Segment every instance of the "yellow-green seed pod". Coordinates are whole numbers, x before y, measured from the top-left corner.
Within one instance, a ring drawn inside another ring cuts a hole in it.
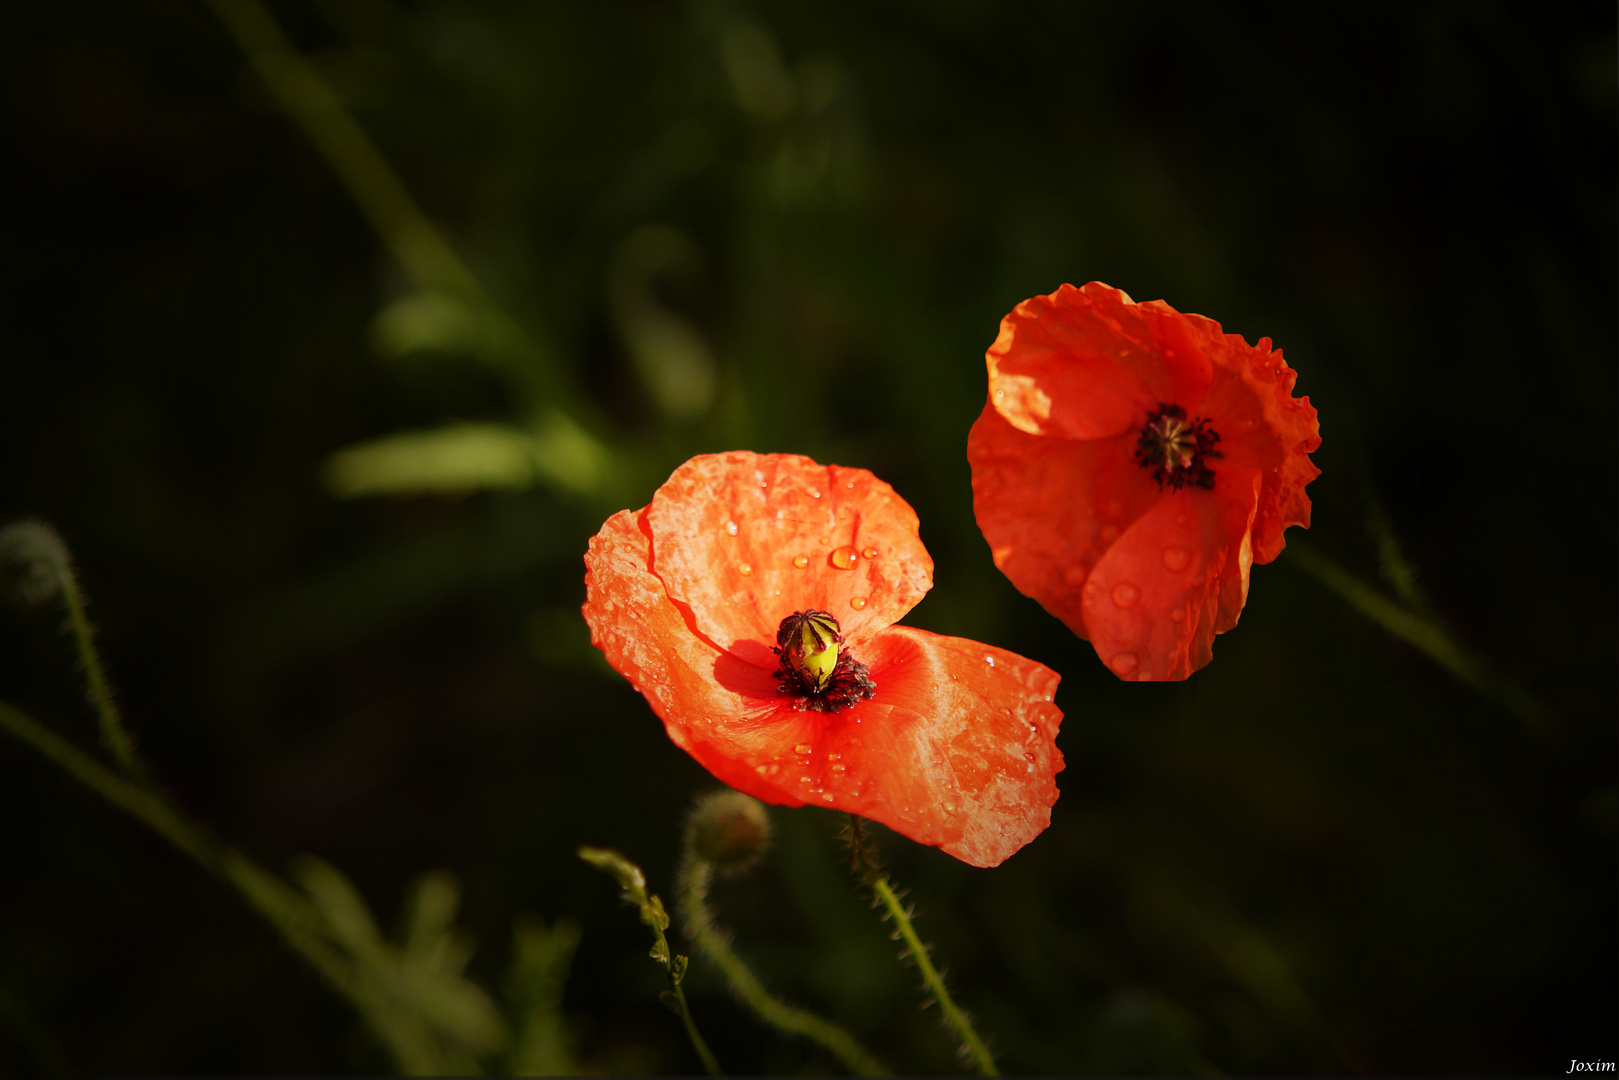
[[[814,691],[824,690],[832,678],[837,666],[841,638],[840,628],[835,618],[825,611],[796,612],[784,620],[778,632],[778,644],[786,664]]]

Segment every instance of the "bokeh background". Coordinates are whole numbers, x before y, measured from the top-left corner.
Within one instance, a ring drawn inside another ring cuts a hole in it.
[[[561,1003],[576,1065],[601,1072],[697,1071],[633,913],[573,851],[582,842],[620,847],[667,896],[684,809],[713,783],[592,649],[579,610],[585,542],[613,510],[637,506],[689,455],[732,448],[792,452],[875,471],[918,510],[938,582],[907,622],[1012,648],[1061,671],[1065,770],[1051,829],[1000,869],[982,872],[888,834],[884,846],[957,990],[1012,1072],[1563,1072],[1571,1061],[1616,1058],[1615,11],[1605,4],[1076,2],[276,2],[270,9],[483,286],[485,304],[410,274],[208,4],[64,1],[10,11],[5,44],[0,516],[47,518],[74,548],[121,700],[156,774],[185,810],[276,871],[307,851],[342,869],[386,925],[417,875],[441,867],[461,881],[472,978],[499,996],[519,912],[582,931]],[[982,352],[1018,300],[1094,278],[1277,342],[1323,419],[1313,530],[1288,534],[1472,648],[1551,718],[1536,726],[1362,615],[1292,556],[1257,570],[1241,627],[1217,641],[1213,664],[1183,684],[1123,685],[1072,634],[998,575],[973,521],[964,437],[985,399]],[[0,1065],[18,1075],[387,1071],[394,1064],[362,1022],[227,888],[14,739],[0,741]],[[899,1070],[955,1071],[952,1043],[841,866],[833,814],[778,810],[773,858],[716,895],[720,915],[771,987],[846,1023]],[[57,609],[0,611],[0,695],[92,750],[95,728]],[[688,985],[699,1024],[730,1071],[825,1072],[833,1061],[756,1025],[699,961]]]

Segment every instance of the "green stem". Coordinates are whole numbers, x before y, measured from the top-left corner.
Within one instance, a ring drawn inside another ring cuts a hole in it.
[[[714,1055],[697,1029],[685,997],[682,986],[671,978],[672,991],[678,1005],[678,1009],[690,1041],[698,1054],[709,1076],[720,1076],[724,1075]],[[660,931],[659,938],[663,937]]]
[[[187,820],[158,795],[116,774],[10,704],[0,700],[0,726],[37,750],[74,778],[116,806],[139,819],[193,859],[234,886],[254,909],[269,921],[301,955],[357,1006],[361,1005],[358,986],[349,964],[320,938],[318,914],[293,889],[234,850],[213,840],[203,829]]]
[[[94,639],[68,549],[54,529],[41,521],[20,521],[0,529],[0,558],[13,564],[23,575],[19,583],[25,600],[40,603],[54,594],[62,599],[78,655],[86,676],[88,697],[97,714],[102,741],[121,769],[148,787],[152,787],[149,775],[138,758],[133,740],[123,722]]]
[[[851,865],[855,872],[871,885],[878,899],[897,928],[897,935],[903,941],[907,953],[922,974],[924,985],[939,1004],[944,1019],[962,1040],[963,1048],[974,1062],[981,1076],[1000,1076],[987,1045],[975,1030],[968,1015],[958,1007],[949,993],[942,976],[932,963],[928,948],[916,932],[908,910],[887,877],[880,869],[863,820],[850,813],[848,839],[851,851]]]
[[[121,769],[149,784],[148,775],[136,752],[133,740],[124,723],[96,646],[75,576],[68,564],[56,563],[53,567],[69,619],[76,647],[86,674],[89,696],[98,716],[102,740]]]
[[[896,925],[909,953],[922,975],[924,983],[938,1002],[947,1022],[959,1034],[982,1075],[996,1076],[1000,1075],[988,1048],[976,1031],[967,1015],[954,1003],[941,976],[932,963],[926,947],[917,934],[908,912],[886,877],[880,874],[873,877],[872,884],[889,915]]]
[[[1486,659],[1461,644],[1439,626],[1394,602],[1315,550],[1294,541],[1287,547],[1288,557],[1363,614],[1394,635],[1423,652],[1457,678],[1485,696],[1496,701],[1516,716],[1528,733],[1541,741],[1554,741],[1560,736],[1560,725],[1539,702],[1515,684],[1497,673]]]
[[[214,10],[285,110],[297,121],[337,173],[381,237],[420,288],[447,292],[465,299],[484,299],[476,278],[434,228],[390,165],[308,62],[290,44],[281,29],[258,0],[210,0]]]
[[[713,875],[713,865],[687,850],[677,875],[677,888],[684,929],[698,950],[719,968],[739,1000],[770,1025],[787,1034],[801,1036],[821,1045],[859,1076],[891,1075],[888,1069],[844,1028],[811,1012],[786,1003],[770,994],[744,961],[731,949],[724,931],[715,924],[706,902]]]
[[[581,859],[615,878],[622,888],[621,898],[638,909],[642,922],[653,930],[656,942],[650,956],[664,968],[669,987],[667,1001],[672,1001],[683,1022],[690,1040],[709,1074],[713,1076],[724,1075],[714,1055],[698,1031],[683,991],[682,984],[689,965],[687,956],[673,954],[664,932],[671,922],[659,896],[647,892],[645,875],[641,868],[615,850],[583,846],[577,850]]]

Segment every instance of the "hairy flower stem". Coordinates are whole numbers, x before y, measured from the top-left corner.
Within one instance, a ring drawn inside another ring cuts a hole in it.
[[[1513,714],[1529,736],[1546,745],[1556,744],[1564,735],[1561,723],[1532,696],[1496,671],[1490,662],[1453,638],[1446,630],[1383,595],[1334,562],[1295,540],[1286,548],[1289,560],[1301,567],[1363,614],[1397,637],[1425,653],[1460,680]]]
[[[849,814],[847,838],[851,854],[851,868],[858,877],[872,888],[877,901],[885,908],[887,917],[897,928],[895,936],[905,944],[906,952],[922,975],[924,986],[938,1003],[945,1021],[961,1038],[964,1050],[974,1063],[982,1076],[1000,1076],[987,1045],[974,1028],[969,1017],[953,1000],[940,973],[932,963],[928,946],[921,940],[914,927],[909,906],[903,903],[892,883],[879,867],[874,846],[862,818]]]
[[[786,1003],[770,994],[744,961],[731,949],[726,932],[715,924],[706,902],[713,875],[713,865],[695,855],[688,842],[677,876],[678,903],[685,932],[698,951],[720,969],[735,996],[765,1022],[787,1034],[801,1036],[819,1044],[845,1064],[854,1074],[865,1076],[891,1075],[889,1070],[844,1028],[811,1012]]]
[[[68,616],[68,622],[86,679],[87,696],[97,714],[102,741],[121,769],[147,787],[152,787],[150,777],[136,752],[134,741],[126,728],[97,648],[68,550],[54,529],[39,521],[22,521],[0,530],[0,554],[17,564],[24,574],[23,590],[27,599],[43,599],[54,593],[60,597]]]

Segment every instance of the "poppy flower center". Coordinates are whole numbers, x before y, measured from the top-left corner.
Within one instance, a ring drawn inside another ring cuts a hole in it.
[[[1161,403],[1158,409],[1150,414],[1139,435],[1135,457],[1142,467],[1149,469],[1161,488],[1176,491],[1187,485],[1211,490],[1214,486],[1214,475],[1206,460],[1223,458],[1223,453],[1213,448],[1220,440],[1220,435],[1208,427],[1210,420],[1203,417],[1189,422],[1185,409],[1177,405]]]
[[[774,652],[780,661],[774,675],[778,682],[778,693],[794,698],[794,709],[835,713],[840,708],[873,697],[875,688],[866,666],[852,658],[842,647],[844,640],[837,620],[828,612],[816,610],[795,611],[780,623]]]

